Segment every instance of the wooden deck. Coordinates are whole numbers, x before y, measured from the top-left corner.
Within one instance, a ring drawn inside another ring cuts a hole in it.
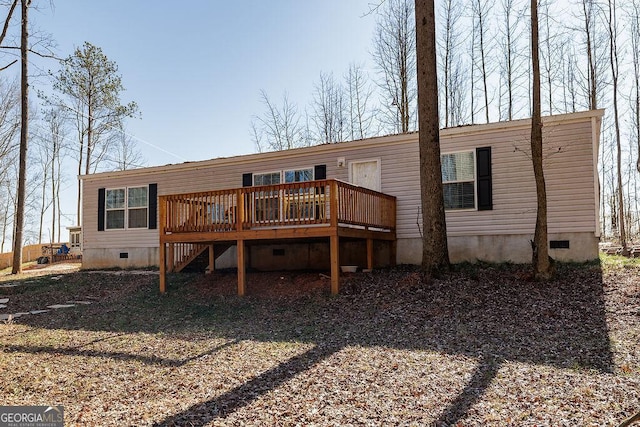
[[[335,294],[339,292],[340,238],[362,239],[367,241],[367,268],[374,268],[373,244],[375,240],[388,241],[391,247],[391,263],[395,263],[396,219],[396,197],[335,180],[318,180],[312,181],[263,186],[257,186],[215,191],[159,196],[160,270],[160,292],[164,293],[166,289],[166,273],[179,270],[194,257],[209,249],[209,270],[212,270],[217,254],[215,248],[237,245],[238,285],[238,295],[245,295],[246,243],[251,242],[274,242],[328,239],[330,248],[331,282],[331,292]]]

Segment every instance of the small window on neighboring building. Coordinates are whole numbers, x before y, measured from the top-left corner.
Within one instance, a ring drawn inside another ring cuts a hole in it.
[[[445,209],[475,209],[475,159],[473,151],[444,154],[441,156],[444,199]]]

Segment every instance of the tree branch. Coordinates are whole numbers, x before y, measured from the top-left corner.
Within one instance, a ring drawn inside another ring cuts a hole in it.
[[[1,44],[4,40],[6,36],[11,19],[18,2],[18,0],[14,0],[9,11],[3,27],[2,33],[0,36],[0,42]]]
[[[44,58],[49,58],[54,59],[59,61],[63,61],[65,59],[56,56],[53,54],[48,54],[39,52],[29,48],[28,52],[35,54],[37,56]],[[4,49],[19,50],[20,48],[21,47],[13,46],[0,46],[0,49]]]
[[[11,66],[18,62],[18,60],[15,60],[13,61],[7,65],[3,67],[0,68],[0,71],[4,71],[5,70]]]

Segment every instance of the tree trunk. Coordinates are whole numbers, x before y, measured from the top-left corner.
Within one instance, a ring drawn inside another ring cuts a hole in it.
[[[56,241],[55,237],[56,233],[56,214],[57,216],[56,207],[57,209],[56,200],[56,171],[55,167],[56,163],[57,144],[57,140],[54,139],[53,156],[51,163],[51,179],[52,213],[52,222],[51,237],[52,241]],[[55,135],[53,138],[57,138]]]
[[[22,10],[21,29],[21,124],[19,156],[19,171],[17,191],[17,204],[15,216],[15,231],[13,243],[13,255],[12,274],[17,274],[22,272],[22,247],[24,219],[24,214],[26,194],[26,182],[28,131],[28,64],[27,60],[28,44],[28,9],[30,5],[30,0],[22,0],[21,6]]]
[[[618,88],[619,66],[617,44],[617,18],[615,13],[616,7],[615,0],[608,0],[609,16],[608,22],[609,28],[609,57],[611,69],[614,115],[615,134],[617,154],[616,161],[618,209],[619,238],[624,256],[628,254],[626,231],[625,204],[622,176],[622,159],[621,136],[619,119]]]
[[[79,131],[79,145],[78,155],[79,153],[77,176],[79,177],[82,173],[83,156],[84,150],[83,146],[84,142],[84,135]],[[78,183],[77,194],[77,214],[76,225],[79,225],[81,222],[81,199],[82,195],[81,180],[77,178]]]
[[[421,194],[423,231],[422,242],[423,246],[422,261],[422,269],[428,276],[449,268],[449,262],[444,205],[439,139],[439,125],[435,21],[434,0],[415,0],[418,88],[419,140]]]
[[[535,278],[539,280],[549,280],[553,274],[551,261],[548,254],[547,219],[547,204],[546,189],[543,166],[542,145],[542,125],[541,114],[540,81],[539,46],[537,0],[531,0],[531,39],[533,82],[532,88],[533,108],[531,135],[531,154],[536,185],[537,203],[537,212],[534,239],[532,243],[533,255],[532,261]]]
[[[4,248],[6,241],[6,236],[9,220],[9,214],[8,216],[10,203],[5,203],[4,212],[3,210],[2,236],[2,240],[0,243],[0,253],[4,253]]]

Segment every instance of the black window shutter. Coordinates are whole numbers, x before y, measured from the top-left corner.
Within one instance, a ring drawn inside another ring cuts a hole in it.
[[[244,173],[242,176],[242,183],[243,187],[251,187],[253,184],[253,174],[251,173]]]
[[[105,231],[105,188],[99,188],[98,191],[98,231]]]
[[[157,183],[152,183],[154,184],[149,184],[148,191],[148,204],[149,202],[148,211],[148,229],[157,229]]]
[[[326,165],[317,165],[315,166],[314,167],[314,179],[317,180],[322,180],[326,179]]]
[[[476,148],[477,185],[477,192],[478,210],[492,210],[493,207],[492,202],[492,183],[491,160],[491,147]]]

